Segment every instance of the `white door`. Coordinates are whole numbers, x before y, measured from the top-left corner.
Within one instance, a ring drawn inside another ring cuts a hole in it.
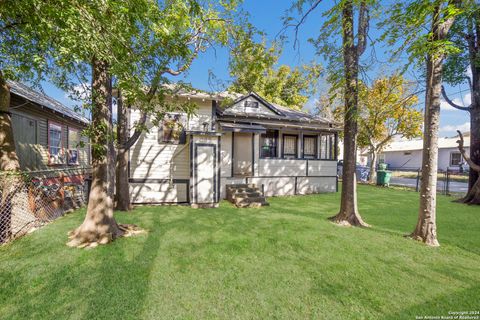
[[[199,145],[201,144],[195,146],[196,189],[196,203],[215,203],[216,175],[216,145]]]

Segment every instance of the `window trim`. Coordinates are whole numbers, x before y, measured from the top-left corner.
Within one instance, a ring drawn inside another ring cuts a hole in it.
[[[298,135],[292,134],[283,134],[282,137],[282,158],[285,159],[289,159],[285,156],[292,157],[292,155],[294,159],[298,159]],[[294,137],[295,139],[295,154],[285,154],[285,137]]]
[[[60,166],[65,165],[65,162],[61,163],[52,163],[51,160],[50,146],[51,148],[50,141],[50,126],[53,125],[60,127],[60,143],[61,141],[60,152],[61,156],[63,157],[65,156],[64,149],[64,143],[63,134],[64,129],[62,124],[51,120],[47,120],[47,146],[48,162],[48,166]]]
[[[80,151],[78,145],[74,148],[71,148],[70,143],[70,131],[75,131],[78,135],[79,140],[81,140],[80,135],[80,130],[76,128],[67,126],[67,165],[70,166],[79,166],[80,164]],[[70,163],[70,150],[75,150],[77,153],[77,162],[75,163]]]
[[[461,153],[459,152],[454,151],[450,152],[450,159],[449,163],[451,167],[459,167],[462,162],[463,159]],[[457,164],[453,164],[452,162],[452,159],[454,154],[458,155],[460,156],[460,160],[458,161],[461,161]]]
[[[318,136],[316,135],[303,135],[303,141],[302,145],[303,151],[302,149],[304,159],[318,159]],[[305,138],[313,138],[314,140],[314,153],[313,155],[311,154],[306,155],[305,152]],[[309,158],[306,158],[307,157]]]

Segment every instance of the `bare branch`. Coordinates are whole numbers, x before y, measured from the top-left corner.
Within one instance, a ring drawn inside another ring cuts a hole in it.
[[[473,171],[480,172],[480,165],[475,164],[470,158],[467,153],[464,147],[464,140],[463,135],[461,131],[457,130],[457,131],[459,135],[459,140],[457,140],[458,146],[458,148],[463,157]]]
[[[443,85],[442,84],[441,91],[442,95],[446,102],[452,106],[453,107],[459,110],[466,111],[470,112],[471,110],[471,105],[468,107],[466,107],[460,106],[456,104],[450,99],[448,97],[446,93]]]

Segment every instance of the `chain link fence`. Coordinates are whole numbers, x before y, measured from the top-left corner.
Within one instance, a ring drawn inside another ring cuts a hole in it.
[[[0,245],[22,236],[28,233],[85,204],[87,200],[88,178],[90,174],[90,168],[65,169],[11,173],[0,172]]]
[[[439,170],[437,174],[437,191],[442,194],[449,195],[462,196],[466,194],[468,190],[468,184],[469,174],[468,170],[462,170],[458,168],[447,168],[447,170]],[[393,185],[414,188],[418,193],[422,177],[422,171],[418,168],[389,168],[387,169],[393,172],[392,173],[390,184]]]

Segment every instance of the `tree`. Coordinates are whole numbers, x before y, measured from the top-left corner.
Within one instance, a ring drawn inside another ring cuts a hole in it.
[[[467,82],[472,97],[470,106],[459,106],[448,97],[442,85],[442,94],[445,100],[453,107],[459,110],[470,112],[470,153],[469,157],[474,164],[480,164],[480,6],[474,1],[463,1],[464,12],[455,20],[448,38],[461,50],[459,53],[448,56],[445,62],[445,81],[453,85],[457,85]],[[466,196],[458,201],[469,204],[480,204],[480,194],[475,190],[479,176],[478,171],[472,169],[469,173],[469,188]],[[466,75],[468,68],[470,68],[472,74],[472,78]]]
[[[420,64],[425,62],[426,68],[426,87],[422,163],[422,177],[420,189],[420,202],[418,219],[416,227],[410,236],[414,239],[421,241],[430,246],[439,246],[436,229],[436,201],[438,154],[438,134],[440,115],[440,104],[441,86],[443,71],[443,60],[448,53],[457,51],[456,47],[446,38],[456,16],[460,13],[458,6],[459,1],[434,1],[424,0],[397,4],[394,9],[389,22],[393,26],[388,30],[391,43],[403,38],[406,42],[400,47],[408,52],[410,61],[415,61]],[[425,27],[429,29],[427,33],[423,32]]]
[[[358,143],[360,148],[368,148],[368,152],[370,156],[370,175],[369,179],[370,183],[375,183],[375,168],[377,157],[394,137],[398,136],[409,139],[421,136],[421,133],[423,121],[421,112],[414,108],[418,101],[417,96],[412,92],[409,84],[401,75],[397,74],[389,77],[375,80],[372,86],[360,85],[359,104],[360,108],[359,115],[359,130]]]
[[[346,225],[368,227],[368,224],[363,221],[358,210],[356,186],[356,164],[358,121],[358,101],[359,85],[358,81],[359,75],[360,58],[367,48],[367,41],[369,26],[369,9],[374,6],[375,2],[370,0],[361,0],[357,1],[347,0],[342,0],[323,13],[326,20],[321,27],[320,34],[317,39],[312,41],[316,46],[319,53],[323,54],[329,63],[327,67],[329,81],[332,85],[332,91],[342,88],[344,104],[344,158],[341,201],[339,213],[330,219],[335,223]],[[302,13],[301,18],[296,21],[290,17],[285,18],[286,27],[294,27],[296,36],[300,26],[304,23],[307,16],[321,4],[321,0],[310,1],[304,0],[297,0],[292,8]],[[340,31],[342,35],[341,49],[337,47],[335,38]],[[358,21],[357,33],[354,26],[355,17]],[[304,4],[309,4],[305,11]]]
[[[186,1],[177,0],[168,2],[155,13],[147,16],[148,25],[143,28],[138,36],[132,39],[129,44],[136,53],[138,63],[137,70],[145,75],[140,77],[143,81],[141,85],[133,88],[128,83],[129,79],[118,78],[119,96],[117,105],[118,109],[117,130],[118,141],[117,146],[116,177],[116,209],[126,211],[130,210],[130,198],[128,178],[128,151],[136,142],[142,133],[149,129],[145,125],[149,116],[155,124],[162,120],[166,112],[173,111],[183,111],[191,115],[195,110],[195,105],[189,102],[180,102],[174,99],[165,99],[173,96],[180,91],[192,89],[187,85],[180,83],[170,85],[169,77],[176,77],[189,70],[190,66],[200,53],[205,51],[213,45],[226,45],[229,40],[229,35],[242,27],[235,24],[234,10],[237,1],[227,1],[217,5],[214,1],[203,3],[196,1]],[[134,131],[132,135],[128,135],[127,111],[134,108],[139,109],[141,113],[140,120],[133,124]]]
[[[294,109],[301,109],[308,100],[310,96],[314,94],[321,69],[317,63],[305,64],[299,67],[292,68],[286,65],[276,66],[281,52],[279,43],[274,43],[268,48],[265,39],[261,42],[255,42],[253,39],[255,31],[251,30],[241,37],[237,44],[231,51],[231,55],[229,64],[230,74],[234,80],[228,89],[228,91],[241,93],[256,92],[269,101]]]
[[[471,170],[473,170],[478,174],[476,175],[480,174],[480,165],[477,164],[471,160],[466,151],[464,148],[464,141],[463,134],[459,131],[457,131],[459,135],[459,140],[457,141],[459,150],[465,160],[469,165]],[[480,176],[474,184],[473,187],[469,188],[469,191],[466,197],[472,199],[467,203],[472,204],[480,204],[480,202],[476,202],[480,197]]]

